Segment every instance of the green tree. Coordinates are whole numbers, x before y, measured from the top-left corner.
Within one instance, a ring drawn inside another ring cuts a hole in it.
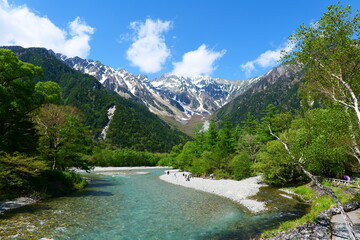
[[[193,141],[188,141],[184,146],[181,152],[176,156],[175,161],[175,165],[179,168],[183,170],[191,169],[190,168],[194,160],[195,159],[199,157],[200,157],[201,152],[197,147],[196,143]]]
[[[272,120],[275,115],[279,112],[277,108],[273,104],[269,104],[264,111],[264,116],[261,120],[261,123],[258,128],[258,138],[261,142],[265,143],[269,141],[274,139],[274,137],[269,134],[268,127],[270,125],[272,125]]]
[[[292,62],[300,63],[304,69],[305,77],[307,80],[307,87],[312,91],[322,95],[330,102],[344,106],[344,112],[349,117],[353,116],[356,127],[356,129],[352,127],[352,121],[349,121],[349,128],[353,132],[352,139],[352,149],[360,164],[360,151],[358,145],[358,134],[360,130],[360,110],[359,105],[360,83],[360,50],[359,46],[360,40],[360,10],[358,10],[352,15],[351,6],[342,6],[338,4],[329,6],[327,11],[319,21],[315,22],[308,27],[302,25],[297,30],[295,34],[291,35],[289,39],[293,49],[284,56],[284,60]],[[348,109],[354,114],[347,114]]]
[[[258,120],[256,120],[254,116],[249,112],[247,114],[247,118],[242,123],[243,127],[242,128],[243,131],[249,134],[256,134],[257,129],[259,124]]]
[[[258,173],[262,173],[265,181],[266,182],[273,185],[284,185],[288,183],[300,181],[302,177],[301,170],[297,166],[293,164],[292,160],[287,153],[280,142],[274,140],[268,142],[263,150],[258,153],[257,158],[257,162],[253,166],[253,170]]]
[[[35,86],[35,90],[43,99],[43,103],[60,104],[61,102],[61,90],[60,86],[56,83],[51,81],[47,81],[45,82],[38,82]]]
[[[237,132],[238,137],[237,138],[237,150],[240,152],[246,152],[247,154],[250,158],[252,162],[255,162],[256,155],[260,149],[263,144],[260,140],[259,133],[258,135],[259,130],[258,129],[260,126],[259,122],[256,120],[252,114],[248,112],[246,120],[242,122],[242,128],[241,126],[237,126]]]
[[[90,170],[91,164],[88,157],[91,153],[91,146],[90,133],[87,126],[81,123],[80,119],[74,115],[69,115],[66,120],[64,125],[59,128],[60,134],[62,141],[60,146],[58,149],[57,157],[58,161],[57,164],[57,168],[63,170],[67,170],[74,167],[79,169]]]
[[[30,113],[41,105],[39,97],[34,90],[35,86],[34,77],[41,76],[42,72],[40,67],[37,67],[31,64],[25,63],[19,60],[12,51],[4,49],[0,49],[0,151],[4,151],[10,153],[16,152],[33,153],[36,148],[37,142],[37,135],[31,118]]]
[[[62,106],[51,104],[45,104],[39,111],[35,118],[35,120],[40,136],[41,134],[40,141],[39,152],[44,160],[48,161],[52,169],[66,170],[72,167],[76,167],[84,169],[88,169],[88,162],[86,156],[89,152],[89,148],[91,144],[88,130],[80,121],[81,114],[77,108],[68,106]]]
[[[224,122],[224,124],[220,131],[218,133],[218,140],[216,145],[217,145],[218,150],[223,158],[224,158],[235,152],[235,141],[232,134],[231,123],[229,118],[227,117],[225,117]]]
[[[230,161],[229,166],[232,170],[233,176],[234,179],[239,180],[253,176],[252,175],[252,170],[251,168],[253,164],[253,162],[250,157],[246,152],[241,152],[237,155]]]
[[[347,214],[344,209],[344,207],[337,196],[333,190],[323,185],[318,181],[317,177],[310,173],[304,165],[308,162],[306,158],[310,156],[305,156],[304,152],[300,151],[301,152],[296,152],[297,149],[288,144],[287,140],[290,139],[286,135],[281,137],[278,136],[273,133],[269,125],[269,132],[278,140],[274,142],[280,143],[286,151],[290,159],[290,163],[295,166],[301,169],[302,173],[304,173],[307,177],[311,179],[314,184],[325,194],[329,195],[335,203],[336,203],[345,222],[346,227],[349,233],[351,239],[355,240],[356,239],[353,222],[352,221]]]
[[[207,149],[210,150],[216,145],[218,138],[218,133],[217,129],[216,124],[214,121],[210,121],[209,128],[206,134],[207,142]]]
[[[20,191],[25,189],[29,187],[30,180],[35,176],[39,175],[48,168],[45,162],[38,159],[34,157],[29,157],[23,154],[16,153],[11,155],[4,152],[0,152],[0,196],[3,196],[7,194],[16,192],[21,193]]]
[[[292,121],[290,129],[286,130],[280,134],[280,138],[285,139],[288,145],[290,150],[296,159],[302,159],[302,165],[313,174],[320,176],[331,177],[345,174],[346,163],[350,161],[347,153],[349,149],[347,143],[349,139],[349,135],[347,131],[346,117],[337,109],[314,109],[306,112],[304,118],[299,118]],[[297,181],[301,176],[300,171],[289,157],[281,143],[276,140],[267,142],[265,147],[257,156],[257,163],[255,167],[258,171],[262,172],[269,183],[284,184],[288,182]]]

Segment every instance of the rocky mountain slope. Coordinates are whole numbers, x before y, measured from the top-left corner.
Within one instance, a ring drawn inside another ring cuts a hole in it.
[[[274,105],[281,111],[293,111],[300,107],[300,99],[297,93],[300,85],[304,80],[302,77],[301,70],[299,66],[280,65],[280,66],[274,68],[265,74],[259,77],[257,81],[249,88],[245,91],[239,94],[238,96],[218,110],[212,115],[212,119],[216,121],[221,121],[225,116],[229,116],[231,122],[235,125],[240,123],[245,120],[248,112],[250,112],[257,120],[263,116],[265,108],[270,104]]]
[[[253,84],[257,82],[259,78],[241,81],[233,81],[217,78],[212,78],[208,76],[198,76],[190,78],[177,75],[169,74],[163,75],[151,81],[145,75],[135,75],[130,73],[123,69],[116,70],[97,61],[82,59],[78,57],[72,58],[68,58],[62,55],[58,55],[63,61],[71,67],[84,73],[94,76],[104,86],[108,89],[113,90],[123,97],[144,103],[150,111],[160,116],[171,117],[184,124],[195,117],[205,117],[210,115],[240,94],[247,90]]]

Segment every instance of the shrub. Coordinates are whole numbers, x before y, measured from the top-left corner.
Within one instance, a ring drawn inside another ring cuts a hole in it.
[[[250,157],[247,153],[243,152],[242,152],[238,155],[237,155],[231,160],[229,165],[232,170],[234,179],[239,180],[250,177],[252,176],[252,172],[251,168],[253,164],[253,163],[250,158]]]

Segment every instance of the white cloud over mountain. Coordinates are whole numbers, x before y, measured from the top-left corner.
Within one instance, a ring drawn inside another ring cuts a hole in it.
[[[261,54],[255,60],[249,61],[244,64],[240,65],[240,66],[247,76],[249,77],[254,70],[258,67],[265,68],[273,67],[277,64],[281,57],[281,51],[287,51],[285,52],[291,51],[292,47],[292,46],[287,43],[283,45],[285,46],[280,47],[275,50],[268,50]]]
[[[155,73],[161,70],[167,59],[170,55],[170,51],[165,42],[164,34],[170,29],[172,25],[172,21],[166,21],[148,19],[144,22],[139,21],[130,23],[130,28],[134,31],[135,35],[133,42],[127,51],[127,58],[134,66],[139,67],[142,72],[147,73]]]
[[[191,51],[184,54],[181,62],[174,62],[173,64],[174,68],[173,73],[176,74],[189,77],[197,75],[211,75],[216,68],[214,65],[215,61],[221,58],[226,52],[225,50],[218,52],[210,50],[212,49],[207,49],[207,46],[203,43],[197,50]]]
[[[90,27],[78,17],[74,21],[70,22],[67,30],[60,29],[46,17],[40,16],[25,5],[21,6],[14,6],[10,4],[5,0],[0,1],[0,45],[17,45],[25,47],[44,47],[64,54],[70,57],[78,56],[84,58],[88,56],[90,52],[90,44],[89,44],[91,36],[94,32],[94,28]]]

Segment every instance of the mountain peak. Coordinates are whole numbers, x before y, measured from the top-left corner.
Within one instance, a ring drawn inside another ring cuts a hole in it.
[[[106,66],[97,61],[82,59],[77,57],[73,58],[67,58],[61,57],[62,60],[75,69],[93,76],[99,80],[106,88],[113,90],[123,97],[136,99],[141,102],[157,115],[171,117],[183,123],[191,119],[195,116],[203,117],[209,115],[235,97],[250,86],[248,81],[231,81],[219,78],[214,78],[204,75],[199,75],[192,77],[188,77],[170,73],[164,74],[150,81],[146,75],[135,75],[123,69],[114,70],[113,68]]]

